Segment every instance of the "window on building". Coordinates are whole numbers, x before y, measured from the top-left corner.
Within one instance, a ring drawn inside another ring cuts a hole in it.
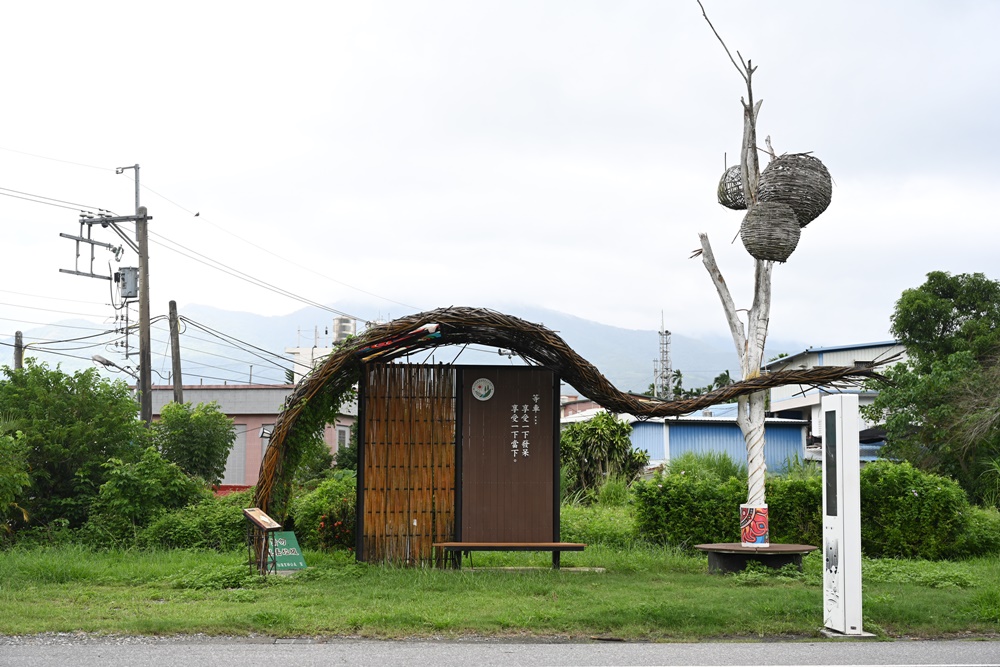
[[[227,461],[224,475],[222,480],[222,484],[233,485],[242,485],[246,483],[246,424],[235,424],[235,440]]]

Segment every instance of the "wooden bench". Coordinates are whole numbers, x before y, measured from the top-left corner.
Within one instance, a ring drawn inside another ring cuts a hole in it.
[[[441,542],[433,543],[433,547],[451,554],[451,565],[456,569],[460,569],[462,554],[470,555],[474,551],[552,551],[552,566],[555,570],[560,568],[560,556],[562,551],[583,551],[587,545],[582,543],[550,542]]]
[[[697,544],[694,548],[708,553],[709,573],[725,573],[743,571],[749,561],[758,562],[770,568],[777,569],[787,564],[794,564],[800,571],[802,567],[802,556],[818,548],[814,546],[798,544],[782,544],[772,543],[768,546],[744,546],[740,543]]]

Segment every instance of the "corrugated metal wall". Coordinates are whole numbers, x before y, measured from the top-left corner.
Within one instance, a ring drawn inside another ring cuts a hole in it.
[[[737,462],[746,461],[746,449],[744,440],[739,428],[735,423],[724,423],[716,424],[703,422],[691,423],[672,422],[668,424],[670,429],[670,454],[672,459],[686,452],[693,452],[698,454],[724,452]],[[805,436],[804,426],[793,424],[772,424],[765,427],[765,459],[768,470],[777,472],[785,469],[787,460],[797,455],[800,461],[804,456]]]
[[[659,422],[637,422],[632,425],[631,441],[634,449],[644,451],[648,453],[651,461],[665,461],[666,455],[664,444],[664,424]]]

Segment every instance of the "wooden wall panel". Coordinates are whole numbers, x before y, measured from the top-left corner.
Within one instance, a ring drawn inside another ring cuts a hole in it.
[[[362,400],[364,420],[362,456],[364,486],[362,508],[362,557],[365,561],[415,565],[431,562],[433,541],[453,541],[455,534],[455,381],[453,368],[441,365],[435,366],[392,364],[378,364],[367,367]]]
[[[556,460],[555,424],[557,392],[553,389],[558,380],[553,372],[542,368],[510,367],[461,367],[459,371],[462,411],[461,420],[462,474],[461,493],[461,540],[492,542],[546,542],[559,540],[555,474],[558,464]]]

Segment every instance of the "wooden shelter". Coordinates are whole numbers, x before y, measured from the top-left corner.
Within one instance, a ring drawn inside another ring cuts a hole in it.
[[[552,535],[537,543],[558,541],[558,438],[552,425],[552,459],[551,501],[540,490],[509,476],[512,469],[483,463],[482,473],[468,472],[479,487],[464,494],[465,457],[490,446],[485,427],[465,407],[477,379],[490,379],[486,371],[474,378],[447,366],[415,367],[388,363],[420,349],[474,343],[511,349],[533,365],[517,373],[547,373],[553,390],[537,390],[541,397],[551,396],[554,424],[559,382],[564,381],[611,412],[632,414],[640,418],[682,415],[732,398],[788,384],[811,386],[855,383],[878,376],[876,367],[892,359],[849,367],[826,367],[764,373],[695,398],[670,401],[622,393],[552,330],[516,317],[481,308],[451,307],[420,313],[375,326],[341,346],[297,386],[277,418],[255,490],[254,505],[274,517],[284,517],[292,474],[310,437],[317,437],[357,383],[367,396],[362,409],[370,452],[359,474],[366,479],[360,500],[364,530],[382,530],[381,537],[371,531],[357,546],[363,556],[377,554],[411,563],[424,559],[426,543],[433,545],[434,535],[451,535],[468,544],[486,524],[499,542],[514,529],[503,524],[500,509],[512,516],[524,508],[502,504],[529,490],[542,509],[530,508],[533,518],[552,512]],[[497,405],[525,404],[522,389],[510,395],[497,394]],[[548,535],[545,523],[532,526],[531,536]],[[528,447],[533,462],[544,450],[534,448],[534,431]],[[484,429],[480,441],[465,437],[477,428]],[[508,381],[490,380],[497,392]],[[381,416],[367,423],[370,410]],[[487,501],[491,492],[507,494]],[[408,446],[394,449],[390,444],[406,442]],[[484,476],[489,469],[497,473],[493,479]]]
[[[559,468],[558,423],[559,378],[552,370],[527,366],[500,367],[393,364],[367,365],[360,388],[359,473],[356,553],[359,560],[400,564],[426,564],[443,558],[443,549],[435,553],[435,543],[472,543],[502,545],[559,543]]]

